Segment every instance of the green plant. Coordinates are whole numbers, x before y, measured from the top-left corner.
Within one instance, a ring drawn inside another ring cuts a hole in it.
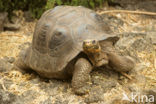
[[[34,17],[35,17],[39,18],[42,13],[45,9],[46,8],[44,8],[46,4],[46,0],[0,0],[0,12],[8,12],[9,16],[11,16],[13,11],[15,10],[19,10],[30,11]]]
[[[0,12],[4,12],[4,11],[8,12],[9,16],[11,16],[13,11],[16,10],[30,11],[33,17],[35,18],[39,18],[44,11],[48,9],[53,8],[56,6],[61,5],[65,5],[80,6],[80,5],[83,6],[94,9],[94,8],[99,7],[103,7],[104,2],[113,1],[111,0],[0,0]]]
[[[47,0],[46,9],[53,8],[54,6],[63,5],[61,4],[66,5],[79,6],[79,5],[84,6],[89,8],[93,8],[93,9],[97,7],[102,7],[104,3],[104,2],[113,1],[111,0]]]

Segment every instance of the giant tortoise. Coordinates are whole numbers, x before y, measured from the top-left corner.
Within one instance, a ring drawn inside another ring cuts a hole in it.
[[[16,63],[17,66],[22,69],[31,69],[37,72],[40,76],[48,78],[65,79],[72,78],[72,85],[73,91],[77,94],[83,94],[87,93],[88,89],[88,82],[90,77],[90,73],[94,67],[99,67],[107,64],[114,69],[120,72],[124,72],[129,71],[134,68],[134,63],[132,59],[126,56],[122,56],[118,55],[114,48],[114,44],[119,40],[118,36],[107,33],[106,29],[104,29],[105,25],[100,15],[93,11],[84,7],[78,6],[58,6],[53,9],[47,10],[41,17],[37,23],[35,29],[31,46],[24,51],[20,52],[20,54]]]

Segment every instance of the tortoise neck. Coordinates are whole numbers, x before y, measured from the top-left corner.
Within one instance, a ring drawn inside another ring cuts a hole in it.
[[[87,53],[87,55],[89,59],[93,65],[94,67],[96,64],[96,60],[97,56],[101,53]]]

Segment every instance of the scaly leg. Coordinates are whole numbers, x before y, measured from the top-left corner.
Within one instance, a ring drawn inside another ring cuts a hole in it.
[[[19,69],[23,69],[28,70],[31,68],[27,66],[25,62],[26,61],[26,57],[30,54],[27,54],[30,52],[30,48],[31,47],[27,48],[21,51],[18,56],[16,62],[15,60],[14,67],[15,67]]]
[[[109,61],[109,65],[115,70],[119,72],[123,75],[129,79],[132,79],[129,75],[124,72],[128,72],[131,71],[134,67],[135,65],[133,59],[128,56],[122,56],[118,55],[115,53],[108,53]]]
[[[87,93],[88,91],[89,93],[89,82],[88,84],[90,77],[90,75],[89,75],[92,69],[92,65],[89,63],[87,59],[81,58],[79,59],[78,59],[75,65],[75,69],[73,74],[72,83],[72,87],[75,93],[79,95],[82,95]]]
[[[134,68],[135,64],[134,60],[130,57],[128,56],[120,56],[116,51],[112,43],[113,42],[108,41],[104,41],[101,43],[102,49],[102,51],[106,53],[108,57],[109,62],[109,66],[113,68],[115,70],[119,72],[123,75],[129,79],[131,79],[131,77],[124,72],[126,72],[130,71]]]
[[[131,71],[134,67],[135,65],[133,59],[127,56],[121,56],[115,53],[108,53],[109,63],[110,66],[114,69],[120,72],[126,72]]]

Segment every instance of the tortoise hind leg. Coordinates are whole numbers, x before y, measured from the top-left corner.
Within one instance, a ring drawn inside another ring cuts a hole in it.
[[[26,59],[28,56],[30,51],[30,47],[26,49],[21,51],[18,56],[16,61],[15,62],[14,66],[19,69],[23,69],[27,70],[31,68],[27,66],[25,62],[28,60]]]
[[[89,75],[92,69],[92,65],[85,59],[84,58],[80,58],[80,60],[79,58],[75,65],[75,69],[73,74],[72,83],[72,87],[75,93],[79,95],[81,95],[86,94],[89,90],[89,86],[87,82],[89,82],[90,78],[90,75]]]

